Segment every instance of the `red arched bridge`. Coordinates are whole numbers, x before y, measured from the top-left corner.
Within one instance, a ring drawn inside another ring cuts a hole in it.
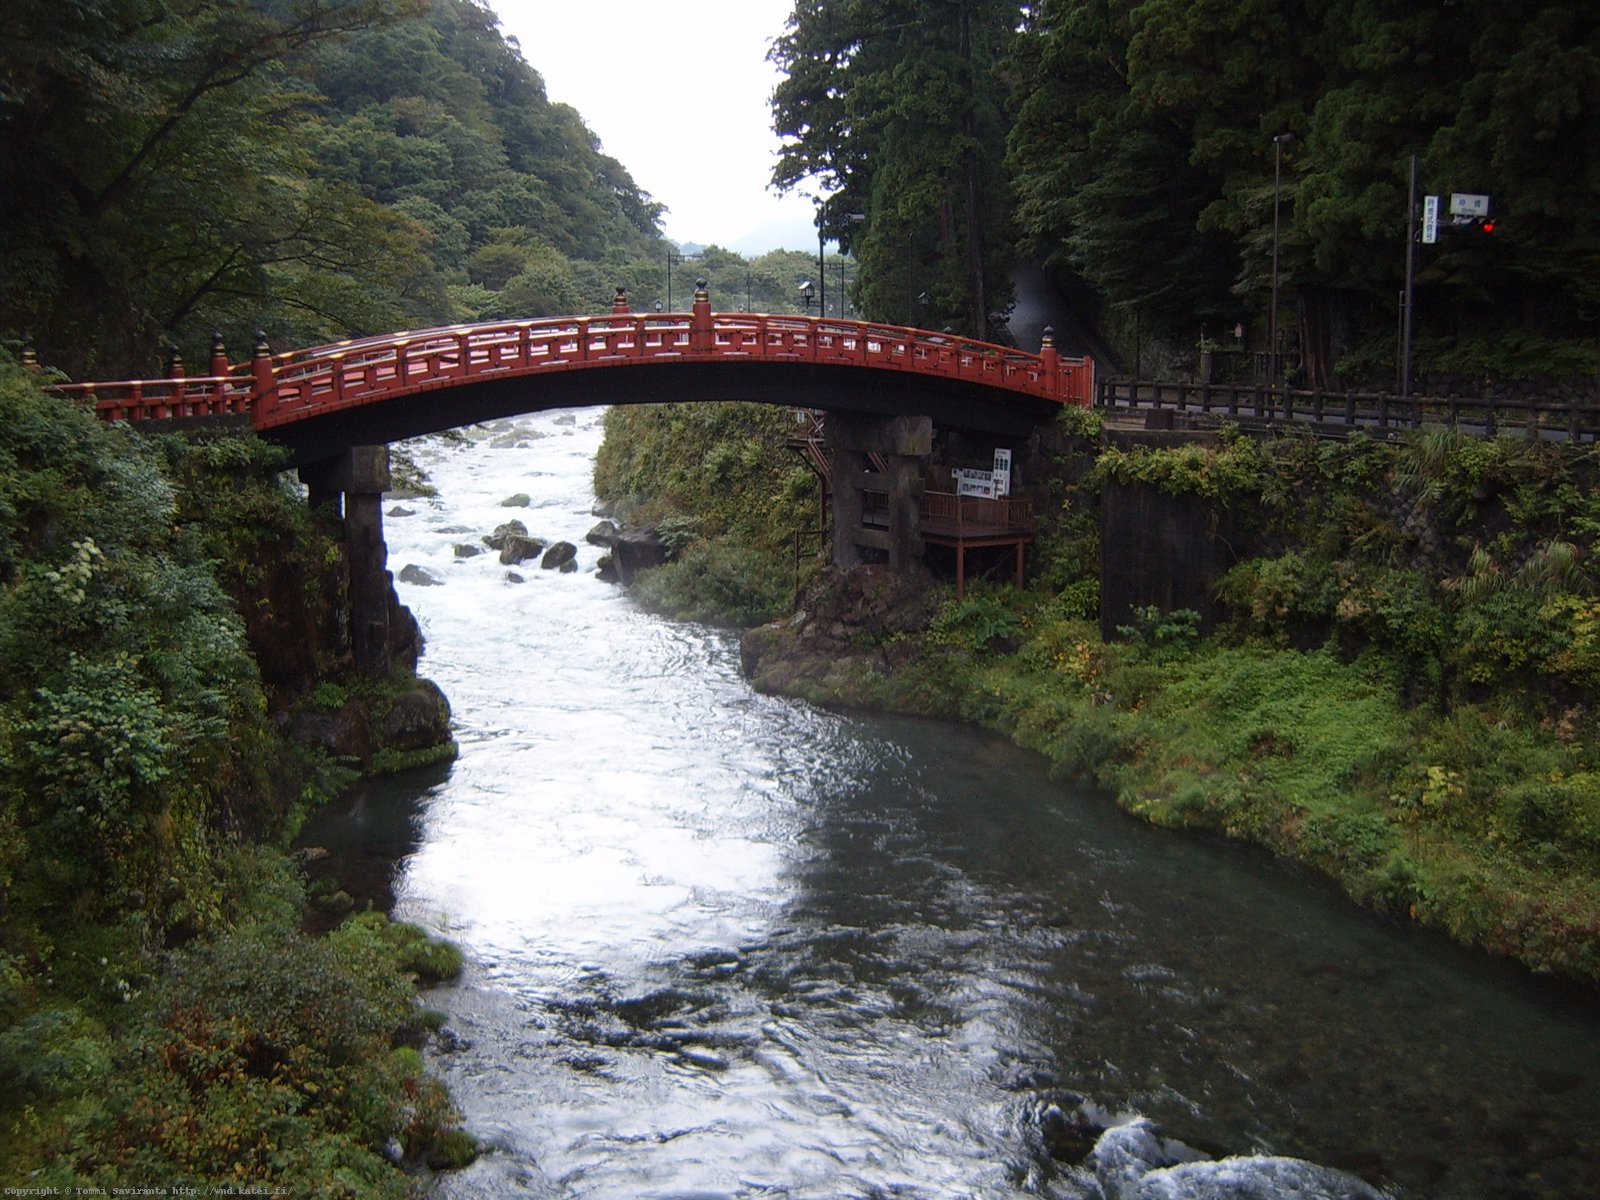
[[[257,433],[288,446],[297,464],[333,458],[353,446],[374,445],[530,411],[601,404],[695,400],[740,400],[879,416],[929,416],[935,423],[1002,435],[1024,435],[1064,406],[1093,404],[1092,361],[1060,356],[1048,333],[1038,354],[911,328],[829,318],[713,313],[702,283],[689,314],[633,314],[621,292],[610,314],[471,324],[392,334],[273,355],[262,341],[249,362],[232,365],[216,344],[207,375],[148,380],[62,384],[59,390],[93,404],[99,416],[112,421],[164,421],[246,415]]]

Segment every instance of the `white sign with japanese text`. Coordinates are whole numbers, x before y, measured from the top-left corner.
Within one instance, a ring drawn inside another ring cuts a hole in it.
[[[997,447],[995,453],[993,475],[996,496],[1005,496],[1009,494],[1011,482],[1012,450]]]

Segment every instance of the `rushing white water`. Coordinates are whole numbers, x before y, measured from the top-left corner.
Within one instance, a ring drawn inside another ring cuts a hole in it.
[[[1318,883],[1240,849],[1145,828],[1099,797],[1051,780],[1033,758],[971,731],[926,723],[846,717],[754,694],[740,677],[732,635],[653,618],[596,577],[589,478],[600,413],[531,416],[457,442],[427,441],[412,448],[441,493],[386,519],[391,567],[425,566],[442,585],[400,587],[428,637],[422,670],[452,698],[462,755],[448,773],[365,794],[344,816],[369,839],[385,818],[410,822],[395,880],[398,913],[457,939],[470,962],[463,981],[433,993],[460,1045],[434,1056],[490,1155],[438,1185],[447,1197],[1080,1197],[1084,1184],[1048,1152],[1039,1114],[1075,1098],[1151,1113],[1175,1134],[1223,1153],[1256,1150],[1309,1156],[1440,1200],[1600,1195],[1600,1022],[1510,973],[1361,913]],[[515,516],[536,536],[576,543],[581,569],[568,575],[455,552]]]

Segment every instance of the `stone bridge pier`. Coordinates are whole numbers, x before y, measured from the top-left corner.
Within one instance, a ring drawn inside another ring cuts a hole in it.
[[[878,416],[829,410],[824,416],[824,438],[831,462],[829,479],[833,505],[833,562],[841,568],[852,568],[867,560],[866,550],[880,553],[892,570],[905,570],[922,560],[924,546],[920,527],[919,504],[924,487],[923,468],[933,449],[933,424],[930,416]]]
[[[339,457],[302,465],[298,471],[313,509],[329,506],[342,517],[348,569],[347,626],[350,650],[359,673],[371,677],[387,676],[392,669],[390,592],[392,583],[387,568],[387,550],[383,535],[382,498],[391,485],[389,449],[386,445],[352,447]]]

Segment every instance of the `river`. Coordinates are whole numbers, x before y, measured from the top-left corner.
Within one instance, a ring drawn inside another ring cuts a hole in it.
[[[451,768],[369,787],[324,814],[307,836],[349,854],[357,846],[392,886],[397,913],[458,941],[469,963],[459,983],[430,992],[452,1035],[433,1059],[490,1154],[438,1183],[440,1197],[634,1198],[639,1200],[1080,1197],[1086,1192],[1040,1121],[1047,1111],[1142,1112],[1209,1153],[1287,1153],[1357,1172],[1403,1196],[1458,1200],[1569,1200],[1600,1195],[1600,1023],[1592,995],[1564,990],[1354,908],[1325,883],[1243,847],[1143,826],[1099,794],[1052,779],[1039,760],[985,734],[944,724],[840,714],[753,693],[740,676],[736,636],[641,614],[623,592],[596,579],[590,475],[601,413],[542,414],[410,448],[441,494],[402,502],[385,520],[393,570],[415,563],[443,583],[399,586],[428,638],[422,669],[452,700],[462,754]],[[581,571],[555,573],[455,551],[514,516],[538,536],[577,543]]]

